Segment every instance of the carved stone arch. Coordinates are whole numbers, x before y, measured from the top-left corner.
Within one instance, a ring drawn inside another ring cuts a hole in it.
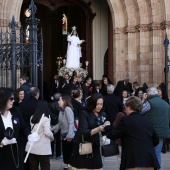
[[[0,26],[3,27],[7,27],[12,18],[13,14],[15,17],[15,19],[18,23],[20,20],[20,13],[22,2],[22,0],[13,0],[11,4],[11,0],[2,0],[0,7],[1,5],[1,13],[0,17],[1,21]]]
[[[87,3],[83,0],[54,0],[56,1],[48,0],[34,0],[35,2],[35,3],[39,4],[44,5],[51,9],[51,10],[55,10],[60,7],[69,5],[74,6],[76,6],[83,11],[81,12],[84,13],[85,17],[84,22],[85,22],[84,26],[85,25],[83,32],[85,33],[85,37],[84,37],[87,43],[86,44],[86,48],[85,55],[87,57],[83,59],[89,61],[89,65],[88,70],[90,72],[92,72],[93,64],[92,47],[92,22],[95,15],[92,10],[90,6],[91,6],[91,2],[90,1]],[[28,2],[30,1],[28,0],[24,0],[23,3]],[[50,3],[53,2],[55,3]]]
[[[157,22],[155,23],[159,22],[160,24],[161,20],[163,22],[166,18],[165,14],[164,16],[165,12],[164,5],[164,0],[153,0],[155,1],[150,0],[152,12],[153,22]]]
[[[163,6],[164,9],[163,9],[165,13],[164,14],[164,18],[166,15],[166,18],[169,22],[170,20],[170,16],[169,18],[170,14],[170,9],[169,11],[170,7],[170,1],[168,0],[163,0],[162,4],[163,3],[164,3]]]
[[[150,24],[152,19],[151,16],[152,16],[151,13],[152,15],[151,11],[151,7],[149,1],[145,0],[142,1],[138,0],[137,1],[139,10],[140,24]]]
[[[133,26],[139,24],[139,12],[138,5],[136,1],[137,0],[132,0],[128,1],[125,1],[126,8],[127,12],[128,21],[128,25]]]
[[[138,67],[144,67],[147,69],[143,70],[143,74],[140,70],[137,70],[138,74],[138,75],[135,80],[136,81],[141,84],[144,82],[149,83],[149,81],[152,82],[152,76],[149,76],[147,77],[143,75],[149,75],[149,68],[151,71],[152,67],[153,66],[149,66],[149,62],[150,58],[151,55],[150,50],[152,47],[146,44],[152,44],[152,34],[150,24],[152,20],[152,15],[151,8],[150,4],[148,0],[142,0],[144,1],[137,0],[139,11],[140,22],[137,26],[136,24],[136,32],[140,32],[136,34],[139,34],[139,42],[137,45],[138,52],[137,53],[137,59]],[[150,63],[152,62],[151,60]]]
[[[113,3],[113,1],[111,0],[107,0],[111,14],[112,14],[113,27],[116,29],[117,28],[121,28],[126,26],[127,24],[127,17],[126,8],[123,0],[120,0]]]
[[[109,48],[112,48],[112,54],[109,50],[108,53],[108,57],[109,55],[108,61],[109,59],[109,65],[112,64],[112,72],[110,69],[109,72],[110,78],[112,79],[114,83],[116,83],[123,71],[123,67],[119,66],[123,64],[124,65],[126,64],[125,61],[122,61],[122,58],[126,58],[125,57],[127,53],[127,49],[126,51],[127,42],[123,43],[122,42],[123,39],[127,39],[127,35],[125,34],[124,33],[124,28],[127,24],[128,22],[127,17],[127,13],[125,4],[124,0],[114,1],[114,2],[111,0],[107,0],[110,10],[112,21],[112,26],[109,26],[110,30],[109,33],[113,32],[112,33],[113,36],[109,35],[109,39],[110,43],[109,44]]]

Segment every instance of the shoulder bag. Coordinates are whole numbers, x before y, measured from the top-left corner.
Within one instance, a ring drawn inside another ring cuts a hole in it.
[[[118,155],[119,153],[119,151],[118,144],[113,141],[110,142],[110,144],[105,145],[106,139],[105,137],[105,141],[101,147],[101,150],[102,156],[106,157]]]
[[[93,143],[84,141],[84,137],[82,134],[82,143],[79,144],[79,154],[82,155],[92,154],[92,144]]]

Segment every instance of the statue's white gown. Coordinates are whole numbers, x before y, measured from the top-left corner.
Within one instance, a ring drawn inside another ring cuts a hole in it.
[[[80,45],[83,41],[84,40],[80,40],[79,37],[78,37],[75,35],[68,35],[67,40],[68,41],[67,56],[66,67],[69,68],[78,68],[80,67],[80,63],[81,51]]]

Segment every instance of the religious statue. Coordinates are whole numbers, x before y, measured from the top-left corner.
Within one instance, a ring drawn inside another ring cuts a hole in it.
[[[68,42],[67,55],[66,67],[69,68],[73,68],[75,69],[80,68],[80,57],[82,57],[80,43],[81,45],[84,41],[85,43],[85,40],[80,40],[77,33],[75,25],[74,27],[73,25],[71,34],[68,34],[67,39]]]

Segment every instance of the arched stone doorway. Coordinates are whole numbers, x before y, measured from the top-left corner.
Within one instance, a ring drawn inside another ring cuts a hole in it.
[[[157,0],[153,1],[149,0],[131,0],[127,1],[119,0],[121,1],[109,0],[105,1],[101,0],[66,0],[68,1],[60,0],[45,0],[44,2],[50,2],[55,4],[56,1],[60,6],[63,2],[72,3],[74,7],[76,5],[82,9],[84,13],[88,18],[87,12],[91,10],[97,14],[95,18],[100,15],[101,15],[108,10],[102,9],[105,4],[109,5],[109,9],[111,12],[111,16],[113,24],[113,29],[111,30],[113,34],[112,38],[113,40],[113,56],[113,69],[112,71],[114,79],[114,82],[116,82],[124,77],[128,72],[133,82],[134,81],[138,81],[141,83],[146,82],[149,86],[153,85],[157,86],[160,82],[164,81],[164,75],[163,71],[164,65],[164,51],[163,42],[165,38],[165,32],[170,38],[170,26],[169,9],[170,5],[169,0]],[[100,79],[103,72],[102,68],[103,64],[103,57],[105,52],[108,47],[108,43],[101,51],[101,49],[104,45],[100,45],[98,42],[101,43],[102,37],[98,40],[98,38],[106,25],[108,26],[108,22],[107,24],[93,20],[93,24],[88,24],[92,26],[88,28],[86,23],[86,30],[93,31],[93,38],[91,37],[89,38],[93,40],[93,44],[88,45],[92,48],[89,52],[88,56],[86,52],[86,57],[93,57],[88,59],[93,61],[93,74],[96,79]],[[4,0],[0,5],[0,11],[1,9],[0,18],[0,24],[2,29],[7,27],[13,15],[14,15],[17,22],[20,22],[20,11],[23,0],[13,0],[11,4],[11,0]],[[99,35],[97,31],[98,29],[98,24],[101,24],[101,31]],[[98,10],[94,4],[97,4],[99,6]],[[103,30],[109,30],[107,28]],[[86,51],[87,49],[87,43],[86,45]],[[102,56],[100,54],[102,50]],[[89,7],[90,3],[92,5]],[[95,48],[97,47],[102,47],[100,48]],[[101,56],[98,58],[99,54]],[[105,3],[104,5],[101,3]],[[93,13],[91,16],[93,17]],[[98,61],[101,60],[102,62]],[[86,34],[87,37],[87,31]]]
[[[169,9],[168,11],[170,5],[168,0],[149,1],[147,0],[139,1],[141,0],[119,1],[107,0],[112,15],[113,25],[113,63],[114,81],[115,83],[119,80],[123,79],[127,74],[129,74],[131,81],[138,81],[141,86],[144,82],[151,86],[157,86],[164,81],[164,51],[163,42],[165,38],[165,32],[167,32],[169,38],[170,36],[170,28]]]
[[[65,13],[68,19],[68,32],[71,32],[71,27],[75,25],[77,29],[80,39],[85,39],[87,43],[82,44],[82,57],[80,61],[85,68],[85,60],[89,61],[89,72],[92,72],[93,65],[92,54],[92,22],[94,15],[91,10],[88,3],[86,3],[83,1],[73,1],[75,0],[59,1],[57,3],[50,1],[34,0],[37,7],[37,11],[36,16],[40,21],[40,28],[41,26],[43,31],[44,37],[44,80],[48,82],[50,78],[57,73],[57,66],[56,61],[59,54],[64,59],[67,49],[67,35],[62,35],[62,21],[63,13]],[[25,29],[26,25],[25,21],[26,17],[24,14],[25,10],[29,7],[29,1],[24,1],[21,10],[21,23]]]
[[[96,80],[101,80],[101,78],[104,73],[104,68],[103,63],[104,59],[104,55],[107,49],[112,49],[113,46],[108,44],[111,44],[107,41],[113,41],[113,29],[109,26],[108,22],[112,21],[111,16],[113,16],[113,12],[108,12],[111,8],[109,9],[107,1],[99,0],[90,0],[92,1],[84,0],[34,0],[35,3],[42,6],[48,10],[55,11],[55,9],[63,8],[65,6],[69,6],[76,7],[81,10],[81,12],[85,17],[85,18],[82,30],[84,30],[81,37],[81,30],[79,33],[79,37],[85,39],[87,43],[85,43],[85,54],[84,61],[87,60],[89,61],[88,71],[93,74],[93,78]],[[24,3],[27,8],[31,0],[14,0],[15,3],[10,3],[10,0],[6,0],[4,4],[3,2],[0,6],[2,10],[1,17],[1,27],[7,27],[9,22],[14,14],[17,23],[18,22],[21,27],[20,21],[24,22],[20,17],[21,12],[21,8]],[[113,68],[110,64],[113,64],[113,61],[109,62],[109,77],[112,79],[113,77]],[[110,53],[108,58],[112,60],[113,56],[112,53]],[[47,79],[49,79],[50,75],[46,75]],[[47,73],[51,72],[51,67]],[[49,62],[49,59],[44,63]],[[108,29],[110,32],[108,35]],[[50,44],[46,44],[46,48],[47,46]],[[51,63],[55,65],[55,62]],[[36,17],[39,18],[41,17]],[[47,54],[50,55],[52,54]]]

